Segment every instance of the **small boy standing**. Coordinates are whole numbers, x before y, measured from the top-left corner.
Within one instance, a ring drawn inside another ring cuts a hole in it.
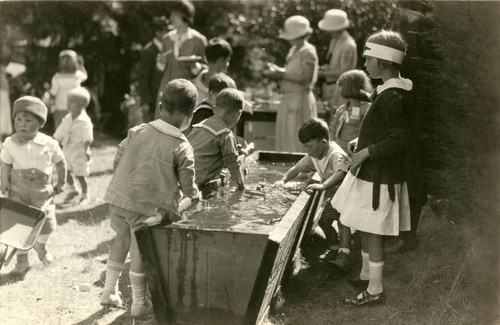
[[[207,68],[201,70],[195,78],[193,82],[197,89],[199,95],[198,104],[209,97],[210,88],[209,84],[212,77],[216,74],[226,74],[232,55],[232,47],[228,42],[221,38],[214,38],[209,40],[208,44],[205,49],[205,56],[208,64]]]
[[[54,134],[54,138],[62,144],[64,156],[65,156],[68,170],[67,175],[67,180],[69,192],[64,202],[68,202],[78,195],[78,194],[72,174],[74,174],[80,185],[82,190],[80,203],[88,199],[88,186],[85,177],[89,175],[90,169],[90,145],[93,141],[93,125],[85,109],[90,104],[90,94],[84,87],[78,87],[69,91],[68,96],[68,106],[69,112],[64,118]]]
[[[326,204],[318,224],[325,234],[328,250],[319,258],[334,265],[343,271],[347,271],[350,265],[349,257],[350,251],[351,232],[349,228],[345,227],[339,222],[340,240],[336,230],[332,225],[335,220],[339,220],[340,215],[336,210],[332,208],[329,202],[335,193],[337,187],[342,181],[346,175],[349,169],[351,160],[335,141],[329,141],[329,130],[326,122],[317,118],[313,118],[302,125],[298,134],[299,140],[308,154],[303,158],[284,175],[283,182],[285,183],[295,178],[302,172],[306,173],[315,170],[321,178],[322,183],[328,180],[328,188],[322,184],[311,184],[307,188],[313,190],[324,190],[332,188],[326,192],[325,199]]]
[[[195,156],[196,183],[202,191],[205,197],[210,194],[203,189],[221,176],[222,169],[226,166],[238,185],[238,189],[243,190],[245,187],[238,154],[237,141],[231,129],[236,125],[240,118],[242,113],[244,103],[244,99],[241,93],[236,89],[227,88],[223,90],[217,95],[214,110],[214,116],[210,117],[202,122],[194,125],[192,130],[188,137],[189,141],[193,147]]]
[[[1,161],[1,189],[2,193],[12,199],[44,210],[47,216],[46,220],[34,246],[40,260],[45,264],[52,262],[54,258],[46,247],[50,234],[56,230],[57,226],[55,215],[55,206],[52,199],[53,195],[61,192],[66,180],[66,166],[64,156],[57,141],[38,131],[45,124],[47,117],[47,107],[40,99],[30,96],[24,96],[15,101],[13,110],[15,133],[5,141],[0,155]],[[17,262],[12,272],[22,274],[29,270],[28,251],[17,251]],[[56,165],[57,183],[53,188],[52,184],[53,164]]]
[[[152,303],[146,296],[146,284],[144,270],[134,231],[150,225],[151,218],[168,213],[177,213],[182,191],[187,197],[198,198],[199,194],[195,181],[194,160],[193,149],[182,132],[189,125],[197,100],[197,92],[192,83],[183,79],[175,79],[168,83],[162,93],[162,101],[160,105],[161,118],[146,124],[142,124],[129,130],[127,138],[120,143],[114,162],[114,174],[103,200],[110,203],[111,227],[117,234],[110,251],[107,264],[105,284],[101,298],[101,305],[122,306],[122,301],[117,290],[118,280],[127,255],[130,249],[131,261],[129,276],[131,282],[133,301],[130,314],[135,318],[151,313]]]

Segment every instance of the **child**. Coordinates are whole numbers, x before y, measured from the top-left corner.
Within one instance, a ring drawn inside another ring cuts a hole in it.
[[[213,108],[215,104],[217,94],[224,89],[229,88],[236,89],[236,85],[233,79],[225,74],[221,73],[217,73],[211,77],[208,86],[209,94],[208,92],[208,97],[201,101],[198,105],[194,113],[190,128],[191,130],[193,125],[197,124],[214,115]]]
[[[208,44],[205,49],[205,56],[208,64],[207,68],[201,70],[199,74],[195,78],[193,82],[198,91],[199,97],[199,103],[209,97],[209,82],[214,75],[220,73],[225,74],[229,65],[232,54],[232,49],[230,44],[226,41],[220,38],[214,38],[209,40]]]
[[[50,93],[55,101],[54,106],[51,110],[54,115],[54,127],[57,129],[63,118],[68,113],[67,98],[68,91],[76,87],[80,87],[83,82],[87,80],[87,73],[83,65],[82,59],[78,57],[77,53],[72,50],[65,50],[59,53],[59,71],[52,77]]]
[[[66,180],[66,166],[64,156],[57,141],[38,131],[45,124],[47,117],[47,107],[40,99],[30,96],[24,96],[15,101],[13,111],[15,133],[5,141],[0,155],[1,159],[1,190],[4,195],[12,199],[28,205],[43,209],[48,216],[34,246],[40,260],[45,264],[52,262],[54,258],[46,247],[50,234],[56,230],[57,226],[55,215],[55,207],[52,199],[53,195],[61,192]],[[29,270],[28,251],[17,251],[17,262],[12,272],[22,274]],[[52,188],[53,163],[56,165],[57,179],[57,184]]]
[[[371,81],[364,71],[360,70],[351,70],[342,74],[339,78],[337,82],[340,87],[340,94],[347,102],[337,109],[330,125],[331,132],[330,137],[333,140],[345,151],[347,150],[347,144],[354,139],[358,137],[360,125],[370,105],[370,94],[372,91]]]
[[[381,78],[385,82],[374,91],[373,102],[362,123],[356,149],[353,156],[351,169],[332,200],[332,206],[341,213],[341,223],[361,231],[361,239],[363,264],[359,277],[350,283],[363,288],[363,292],[354,298],[345,298],[344,303],[359,306],[385,304],[385,297],[382,281],[384,262],[383,235],[394,236],[410,227],[410,219],[409,200],[405,176],[406,148],[409,144],[411,133],[405,110],[405,97],[412,88],[412,81],[401,78],[399,73],[407,46],[400,34],[395,32],[382,30],[370,36],[366,42],[364,52],[365,66],[369,75],[375,79]]]
[[[317,118],[313,118],[303,124],[298,133],[299,139],[303,145],[307,155],[288,171],[282,180],[285,183],[297,177],[300,173],[305,172],[315,171],[320,175],[322,183],[328,178],[330,187],[323,187],[323,184],[308,185],[308,189],[321,190],[339,185],[342,181],[348,171],[350,164],[350,159],[342,149],[334,142],[329,142],[329,131],[326,122]],[[334,221],[339,219],[339,213],[327,203],[320,219],[319,224],[325,235],[328,248],[327,252],[319,258],[331,263],[343,271],[347,270],[350,264],[349,260],[350,248],[350,229],[344,226],[339,221],[340,237],[340,246],[336,229],[331,225]],[[335,192],[336,188],[327,191],[324,201],[329,202]]]
[[[101,305],[122,306],[122,301],[117,290],[118,280],[127,255],[130,249],[131,261],[129,276],[131,281],[133,301],[131,308],[131,316],[136,317],[151,313],[152,303],[146,296],[146,285],[143,265],[134,234],[135,230],[150,225],[148,221],[151,217],[177,212],[181,194],[194,198],[198,198],[198,190],[194,181],[194,157],[192,147],[181,132],[189,125],[197,100],[196,88],[189,81],[182,79],[175,79],[168,83],[163,91],[162,104],[160,110],[162,118],[130,129],[128,136],[120,145],[114,161],[114,174],[104,198],[110,204],[111,226],[117,234],[110,251],[107,267],[105,284],[101,298]]]
[[[85,109],[90,102],[90,94],[84,87],[78,87],[69,91],[68,96],[68,106],[69,112],[63,119],[61,124],[54,134],[54,138],[62,144],[68,170],[67,177],[69,192],[64,202],[68,202],[78,195],[78,194],[72,174],[74,174],[80,185],[82,190],[80,203],[88,199],[87,183],[85,177],[89,175],[90,169],[90,145],[93,141],[93,126],[89,116],[87,114]]]
[[[238,189],[242,190],[245,188],[242,173],[240,169],[240,163],[237,146],[237,140],[230,129],[236,125],[242,113],[244,102],[243,94],[236,89],[227,88],[223,90],[217,95],[214,110],[214,115],[200,123],[194,125],[192,130],[188,137],[189,141],[193,147],[195,156],[196,182],[205,197],[210,194],[203,187],[211,188],[210,184],[220,177],[222,169],[226,166],[238,185]]]

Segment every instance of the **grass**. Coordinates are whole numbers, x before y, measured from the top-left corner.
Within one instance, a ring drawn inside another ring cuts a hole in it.
[[[419,231],[420,244],[414,252],[386,256],[385,279],[387,305],[375,308],[359,308],[343,306],[340,302],[343,297],[359,293],[348,285],[345,276],[336,276],[326,281],[321,280],[330,269],[315,260],[322,250],[322,242],[313,237],[303,249],[299,272],[283,284],[284,305],[270,314],[268,324],[388,324],[469,324],[475,322],[486,324],[482,320],[499,318],[496,310],[485,310],[491,315],[478,314],[478,300],[474,290],[474,278],[478,272],[477,256],[474,252],[454,295],[450,297],[450,291],[471,244],[473,230],[467,223],[461,224],[450,220],[445,216],[436,216],[428,206],[424,209]],[[58,230],[51,238],[49,245],[57,260],[49,266],[43,266],[38,260],[34,251],[29,253],[32,269],[23,277],[11,276],[9,272],[14,263],[0,271],[0,324],[156,324],[153,314],[148,319],[135,321],[130,317],[129,307],[131,299],[127,269],[123,272],[120,285],[125,299],[125,309],[110,309],[99,306],[99,298],[103,285],[105,270],[105,262],[114,233],[109,226],[108,212],[101,199],[111,175],[111,165],[116,143],[94,148],[93,175],[88,179],[93,199],[85,209],[69,208],[58,211]],[[81,283],[91,283],[90,291],[82,292],[77,289]],[[359,271],[360,261],[359,256],[354,261],[355,266],[351,275]],[[353,256],[359,255],[359,245],[354,246]]]

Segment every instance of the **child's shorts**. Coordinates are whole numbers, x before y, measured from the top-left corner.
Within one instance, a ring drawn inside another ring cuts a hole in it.
[[[321,217],[321,219],[330,220],[333,222],[335,220],[337,220],[338,221],[340,217],[340,213],[334,208],[332,206],[330,203],[330,200],[327,200],[329,201],[325,204]]]
[[[65,157],[66,161],[67,169],[77,176],[88,176],[90,173],[90,161],[88,161],[86,153],[82,150],[77,151],[75,150],[63,150]]]
[[[120,207],[110,204],[110,225],[113,230],[118,234],[124,235],[133,232],[147,226],[143,221],[147,219],[148,217],[132,211],[124,209]]]

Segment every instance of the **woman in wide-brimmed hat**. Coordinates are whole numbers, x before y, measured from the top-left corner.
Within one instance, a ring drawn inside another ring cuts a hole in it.
[[[308,42],[307,40],[312,32],[309,21],[304,16],[292,16],[287,19],[284,24],[284,30],[280,33],[279,37],[288,41],[292,46],[286,58],[286,63],[284,69],[273,64],[268,64],[268,69],[263,73],[272,78],[281,79],[281,91],[282,95],[281,104],[277,113],[275,138],[276,144],[275,149],[281,151],[304,151],[298,139],[298,131],[304,122],[317,115],[316,106],[316,101],[312,91],[317,79],[318,67],[318,59],[315,47]]]
[[[158,68],[163,71],[163,77],[159,88],[156,106],[155,118],[159,118],[159,103],[162,96],[162,91],[168,82],[174,79],[181,78],[192,80],[199,71],[198,64],[204,58],[207,41],[206,37],[191,27],[194,23],[195,9],[192,3],[188,0],[174,1],[170,11],[170,20],[173,30],[164,35],[162,42],[162,51],[158,57],[157,64]]]
[[[340,106],[345,104],[345,100],[340,93],[340,88],[337,84],[337,80],[342,73],[356,68],[357,64],[357,47],[355,41],[347,31],[350,24],[347,13],[342,10],[336,9],[331,9],[325,13],[323,19],[319,22],[318,26],[320,30],[327,32],[331,34],[331,39],[327,53],[326,64],[319,69],[319,76],[325,79],[322,88],[322,99],[328,102],[330,109],[329,121],[332,121],[335,110]]]

